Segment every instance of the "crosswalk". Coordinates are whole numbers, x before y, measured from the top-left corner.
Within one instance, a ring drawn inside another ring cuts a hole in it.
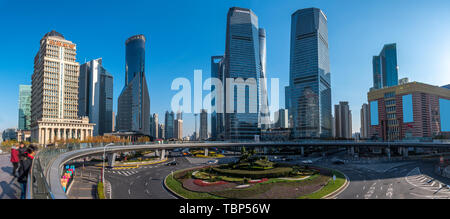
[[[420,169],[418,167],[409,172],[405,178],[407,182],[411,185],[422,189],[431,192],[432,195],[424,196],[422,197],[429,198],[445,198],[450,199],[450,189],[443,183],[435,179],[421,173]]]
[[[113,174],[117,174],[125,176],[131,176],[138,173],[138,171],[134,170],[107,170],[106,172]]]

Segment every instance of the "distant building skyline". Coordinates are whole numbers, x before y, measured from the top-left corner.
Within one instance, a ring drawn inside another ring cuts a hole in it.
[[[334,116],[335,126],[335,137],[338,138],[345,138],[349,139],[352,138],[352,115],[349,104],[347,101],[342,101],[337,105],[335,105],[335,112]]]

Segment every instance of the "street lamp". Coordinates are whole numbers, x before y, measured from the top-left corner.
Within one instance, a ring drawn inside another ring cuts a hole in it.
[[[104,185],[104,176],[105,162],[105,158],[106,148],[109,146],[111,146],[115,144],[111,143],[104,146],[103,160],[102,173],[102,180],[101,180]]]

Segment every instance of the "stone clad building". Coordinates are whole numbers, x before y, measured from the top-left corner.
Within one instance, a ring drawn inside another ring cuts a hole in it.
[[[77,139],[84,140],[93,135],[93,128],[95,124],[90,124],[88,117],[78,118],[78,100],[79,64],[76,60],[76,45],[70,41],[66,40],[63,35],[55,31],[52,31],[44,35],[40,42],[40,48],[35,57],[34,64],[34,71],[32,77],[31,112],[31,138],[33,142],[37,142],[41,145],[53,143],[57,140]]]

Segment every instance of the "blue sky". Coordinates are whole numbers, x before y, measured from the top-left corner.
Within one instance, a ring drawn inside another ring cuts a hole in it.
[[[283,0],[226,0],[108,1],[18,1],[0,0],[0,98],[0,130],[11,127],[17,127],[19,84],[31,84],[34,57],[39,47],[39,41],[45,33],[54,29],[76,44],[78,62],[102,57],[104,65],[114,77],[114,111],[117,111],[117,98],[124,85],[125,53],[124,42],[130,36],[143,33],[147,37],[146,60],[146,71],[151,101],[151,113],[159,113],[161,121],[165,110],[170,109],[170,100],[177,91],[171,91],[170,87],[173,79],[180,77],[185,77],[192,80],[194,69],[202,69],[204,79],[210,75],[210,56],[223,54],[225,47],[226,15],[229,8],[235,6],[251,8],[259,18],[259,25],[267,30],[267,59],[268,77],[280,78],[280,105],[284,106],[284,87],[289,83],[289,49],[291,14],[300,8],[318,7],[326,13],[328,20],[333,104],[343,101],[349,101],[353,115],[353,131],[359,131],[359,112],[362,104],[367,101],[367,91],[372,85],[372,56],[377,55],[385,43],[397,43],[398,53],[399,77],[408,77],[412,80],[438,85],[450,84],[450,6],[450,2],[446,0],[417,1],[413,0]],[[184,135],[193,133],[193,115],[184,115]]]

